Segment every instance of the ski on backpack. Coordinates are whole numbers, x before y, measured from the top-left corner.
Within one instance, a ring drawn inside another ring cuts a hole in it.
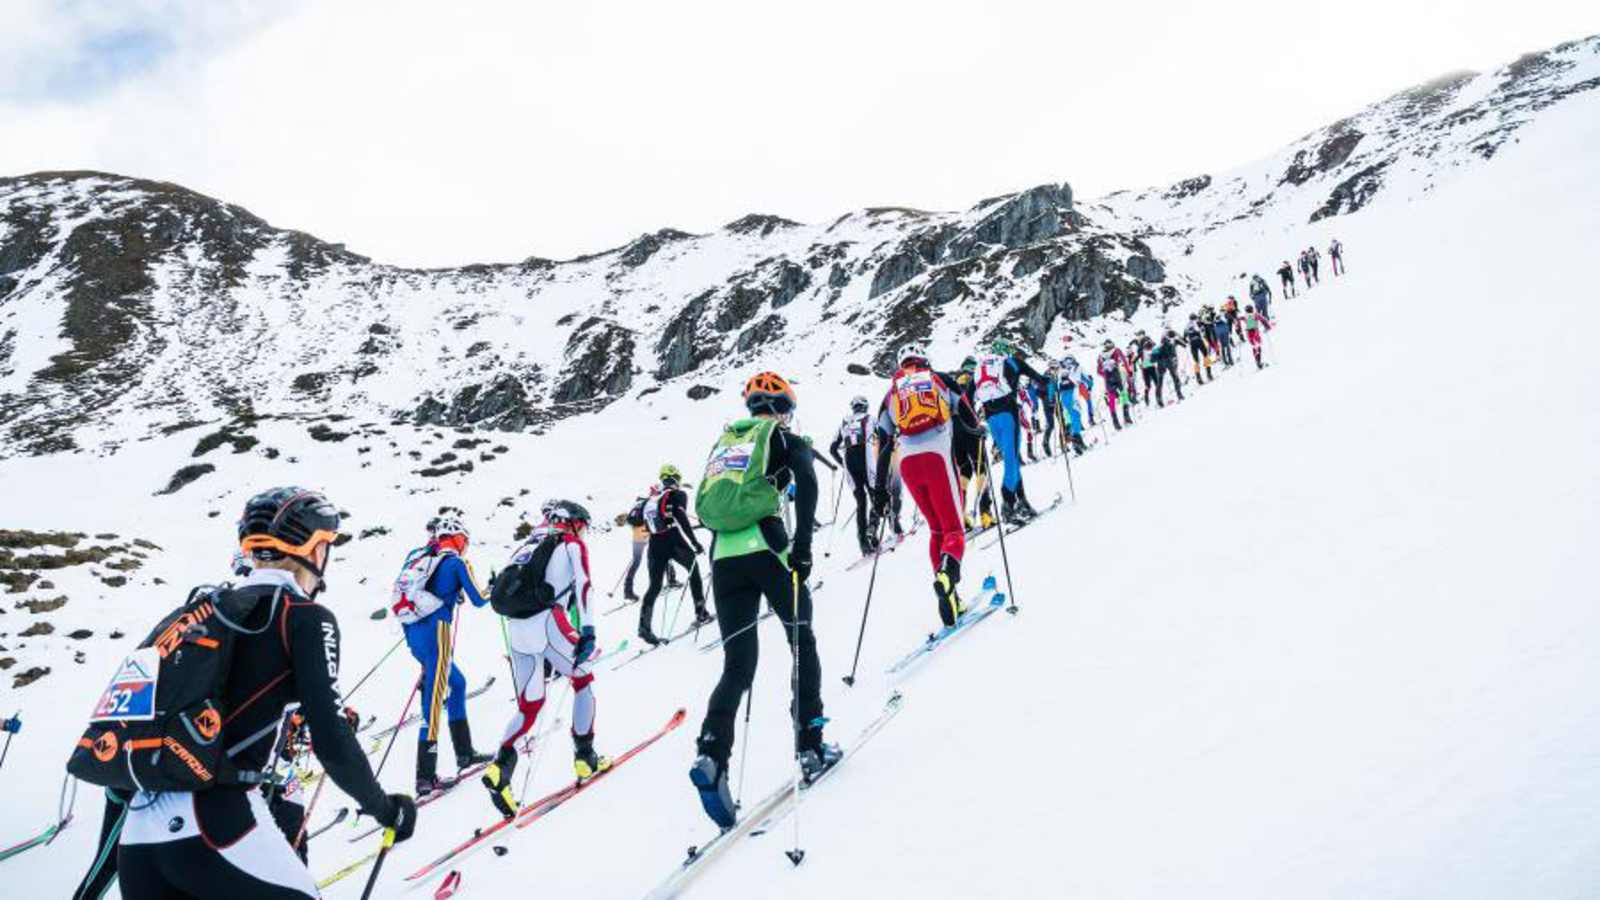
[[[738,821],[730,828],[723,830],[704,844],[688,848],[686,857],[665,880],[647,895],[648,900],[665,900],[679,895],[731,846],[741,838],[758,836],[765,833],[792,812],[796,791],[796,778],[790,777],[758,802],[741,811]],[[809,782],[800,782],[800,792],[807,793],[825,780],[852,757],[898,713],[903,705],[903,695],[896,690],[887,700],[881,712],[866,725],[838,762]]]
[[[471,836],[433,861],[405,878],[409,883],[428,877],[451,862],[481,847],[494,835],[514,823],[520,827],[539,818],[599,781],[682,724],[686,716],[686,710],[679,708],[660,729],[614,759],[610,766],[585,781],[571,783],[542,798],[525,805],[509,818],[501,817],[489,825],[475,829]]]

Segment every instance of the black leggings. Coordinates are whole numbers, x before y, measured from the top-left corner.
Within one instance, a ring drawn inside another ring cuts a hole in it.
[[[868,477],[865,446],[847,448],[844,461],[851,485],[855,508],[855,517],[859,545],[866,548],[870,535],[868,521],[869,504],[866,488]]]
[[[672,530],[663,533],[651,535],[647,551],[648,586],[641,603],[640,624],[641,630],[651,627],[655,602],[661,590],[664,576],[670,563],[676,562],[688,570],[689,586],[696,610],[704,610],[706,603],[696,562],[697,557],[693,549]]]
[[[1175,361],[1171,359],[1163,359],[1158,365],[1158,375],[1156,387],[1158,405],[1163,403],[1163,385],[1166,376],[1169,375],[1179,400],[1183,399],[1181,384]]]
[[[718,627],[724,640],[723,672],[709,699],[699,742],[701,752],[726,765],[733,749],[737,711],[755,676],[759,651],[758,630],[753,624],[759,619],[762,596],[783,624],[783,632],[799,662],[799,682],[796,690],[801,728],[799,750],[814,748],[821,737],[821,724],[812,725],[822,716],[823,706],[820,691],[820,666],[812,627],[813,601],[806,586],[801,583],[798,596],[799,628],[794,625],[795,599],[790,571],[772,552],[760,552],[714,561],[712,571]]]

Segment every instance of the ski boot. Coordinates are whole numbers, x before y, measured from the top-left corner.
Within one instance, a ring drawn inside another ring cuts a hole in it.
[[[492,805],[507,819],[514,817],[519,806],[509,784],[517,762],[517,753],[511,745],[502,745],[494,760],[485,770],[480,782],[488,789]]]
[[[957,591],[957,586],[960,580],[960,563],[953,556],[945,555],[935,576],[933,586],[936,597],[938,612],[942,623],[947,627],[953,626],[961,614],[965,612],[965,607]]]
[[[430,794],[441,792],[450,786],[437,776],[438,742],[423,740],[418,743],[415,786],[415,796],[419,799]]]
[[[695,611],[694,625],[698,628],[708,625],[714,621],[715,617],[704,607],[697,607]]]
[[[995,518],[991,509],[984,509],[980,511],[979,522],[981,530],[987,530],[994,527],[996,523]]]
[[[641,625],[638,631],[638,637],[652,647],[659,646],[665,642],[656,635],[648,625]]]
[[[813,783],[842,759],[843,754],[841,748],[836,744],[828,744],[818,739],[816,746],[802,751],[798,756],[804,783],[808,785]]]
[[[593,749],[593,734],[585,735],[573,735],[574,745],[574,771],[579,782],[588,781],[611,767],[613,761],[608,757],[598,756]]]
[[[624,589],[624,600],[635,602],[641,599],[639,596],[630,585]]]
[[[449,722],[449,728],[458,769],[462,771],[490,762],[494,757],[490,754],[476,752],[473,748],[469,722],[464,719]]]
[[[695,760],[689,772],[689,778],[699,793],[701,803],[708,816],[722,829],[733,828],[737,820],[737,807],[730,791],[725,765],[702,753]]]

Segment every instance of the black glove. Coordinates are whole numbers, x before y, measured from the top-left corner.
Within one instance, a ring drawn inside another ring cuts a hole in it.
[[[411,796],[403,794],[392,794],[388,796],[390,806],[383,815],[374,816],[375,820],[385,827],[394,831],[396,843],[403,842],[411,837],[414,831],[417,818],[417,809],[415,801]]]
[[[574,650],[574,666],[581,666],[594,652],[596,644],[595,629],[587,625],[583,627]]]
[[[798,577],[801,582],[807,581],[812,569],[813,562],[810,550],[808,548],[804,550],[795,549],[790,551],[790,568]]]

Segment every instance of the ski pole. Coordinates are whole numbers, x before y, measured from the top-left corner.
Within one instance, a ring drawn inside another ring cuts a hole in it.
[[[1065,466],[1071,494],[1074,505],[1076,502],[1075,487],[1071,470],[1067,436],[1066,432],[1070,430],[1070,423],[1065,422],[1065,414],[1058,396],[1057,400],[1058,418],[1062,419],[1064,425],[1062,447],[1062,458]]]
[[[1018,610],[1010,569],[1005,539],[1006,524],[1002,522],[998,524],[999,542],[1002,554],[1003,565],[1006,576],[1010,603],[1006,608],[1008,613],[1016,614]],[[992,468],[985,459],[985,464],[989,471],[989,488],[991,499],[998,507],[998,502],[994,497],[994,480],[992,476]]]
[[[356,684],[351,690],[345,693],[343,700],[347,703],[352,696],[356,693],[387,659],[391,655],[405,642],[404,635],[390,648]]]
[[[880,516],[875,539],[876,543],[871,574],[858,636],[858,642],[856,647],[850,675],[843,678],[845,685],[853,687],[863,643],[865,630],[874,588],[878,563],[882,555],[881,542],[885,518]]]
[[[361,895],[361,900],[367,900],[371,895],[386,857],[395,842],[396,835],[393,829],[387,828],[383,831],[382,843],[374,863],[372,872]]]
[[[380,775],[387,762],[396,740],[408,715],[412,703],[418,696],[423,680],[419,677],[410,693],[393,730],[390,735],[388,744],[378,766],[374,772],[374,778]],[[362,811],[358,809],[352,824],[359,821]],[[382,857],[380,852],[380,862]]]
[[[319,776],[317,787],[305,809],[300,826],[295,838],[291,843],[292,849],[298,851],[306,838],[307,827],[328,779],[327,773],[325,772]]]
[[[804,775],[800,746],[801,733],[800,718],[800,654],[798,604],[800,582],[798,571],[791,570],[792,602],[792,624],[793,638],[792,642],[793,668],[792,681],[795,739],[794,747],[796,774],[793,790],[794,814],[794,848],[785,854],[794,866],[800,865],[805,854],[800,845],[801,808],[802,798],[801,788]]]
[[[697,578],[699,555],[696,554],[672,610],[668,626],[664,634],[665,638],[670,640],[673,634],[682,603],[690,588]]]
[[[536,720],[529,728],[529,736],[534,742],[533,758],[525,771],[522,785],[517,798],[518,810],[522,808],[534,776],[540,767],[545,754],[545,741],[540,740]],[[542,660],[536,658],[531,667],[530,679],[534,677],[543,678]],[[560,696],[552,706],[556,716],[555,723],[560,724],[560,709],[565,700],[565,687]],[[570,678],[564,682],[565,686],[570,686]],[[520,687],[518,695],[520,698],[522,689]]]
[[[744,724],[744,737],[741,747],[741,759],[738,786],[735,797],[735,809],[741,805],[743,788],[745,781],[746,765],[748,757],[749,737],[751,717],[751,709],[753,702],[753,690],[747,689],[746,694],[746,712]]]
[[[20,709],[13,716],[0,723],[0,727],[7,735],[4,748],[0,750],[0,766],[2,768],[13,739],[19,733],[22,724],[20,718]]]

